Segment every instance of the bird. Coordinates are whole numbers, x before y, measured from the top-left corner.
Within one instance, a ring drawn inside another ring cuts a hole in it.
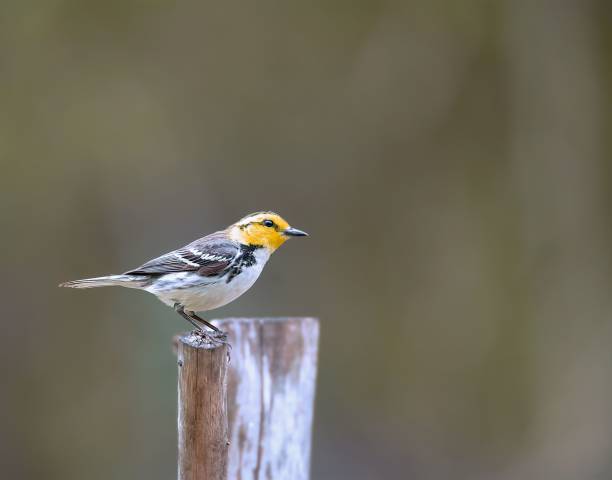
[[[270,211],[260,211],[248,215],[226,228],[198,239],[182,247],[150,260],[138,267],[121,274],[74,280],[62,283],[59,287],[78,288],[90,288],[110,286],[119,286],[146,291],[154,295],[165,304],[171,307],[182,317],[193,325],[198,333],[207,336],[204,325],[217,334],[223,333],[213,324],[196,314],[218,308],[231,302],[251,288],[260,275],[271,254],[290,238],[309,236],[306,232],[292,227],[279,215]]]

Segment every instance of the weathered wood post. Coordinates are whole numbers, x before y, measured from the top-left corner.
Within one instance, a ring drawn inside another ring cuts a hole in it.
[[[230,437],[230,447],[228,469],[228,480],[309,480],[312,425],[313,418],[319,330],[318,320],[313,318],[230,318],[216,322],[217,326],[228,333],[228,338],[232,347],[228,383],[228,406]]]
[[[227,346],[210,348],[207,344],[199,345],[196,336],[183,335],[178,342],[179,370],[179,480],[309,480],[311,441],[319,330],[318,320],[312,318],[230,318],[213,322],[227,333],[231,349],[231,361],[227,370]]]
[[[225,480],[227,476],[228,445],[227,384],[228,349],[227,345],[212,346],[201,341],[199,336],[184,333],[176,341],[178,361],[178,480]]]

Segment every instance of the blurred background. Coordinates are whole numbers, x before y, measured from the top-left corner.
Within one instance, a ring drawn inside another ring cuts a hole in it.
[[[212,316],[316,315],[322,319],[322,331],[313,456],[313,479],[603,479],[612,477],[612,190],[612,21],[610,2],[581,0],[468,0],[248,2],[5,0],[0,17],[0,192],[2,271],[0,458],[3,479],[169,479],[176,473],[176,364],[170,345],[172,336],[188,325],[151,295],[124,289],[73,291],[55,288],[60,281],[122,271],[226,225],[252,211],[274,209],[312,236],[281,248],[253,290]]]

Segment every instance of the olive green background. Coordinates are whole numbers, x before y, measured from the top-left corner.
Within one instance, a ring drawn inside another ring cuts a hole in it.
[[[253,210],[272,209],[312,235],[283,245],[251,292],[211,316],[315,315],[321,317],[322,329],[313,458],[313,480],[442,479],[603,479],[612,477],[612,94],[612,21],[609,2],[582,0],[257,1],[199,2],[145,1],[5,0],[0,8],[0,222],[2,319],[0,323],[0,477],[10,479],[167,479],[176,476],[176,367],[169,340],[187,324],[149,294],[122,289],[75,291],[55,288],[60,281],[121,271],[227,225]]]

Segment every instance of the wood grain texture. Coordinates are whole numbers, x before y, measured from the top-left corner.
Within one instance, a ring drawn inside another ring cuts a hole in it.
[[[232,346],[228,383],[228,403],[230,446],[227,477],[231,480],[309,480],[312,425],[313,417],[319,331],[318,319],[310,318],[271,318],[251,319],[233,318],[216,321],[217,326],[228,333],[229,342]]]
[[[178,337],[177,348],[178,370],[178,480],[227,480],[228,436],[227,395],[227,378],[228,366],[227,345],[212,346],[200,342],[198,337],[188,333]]]

